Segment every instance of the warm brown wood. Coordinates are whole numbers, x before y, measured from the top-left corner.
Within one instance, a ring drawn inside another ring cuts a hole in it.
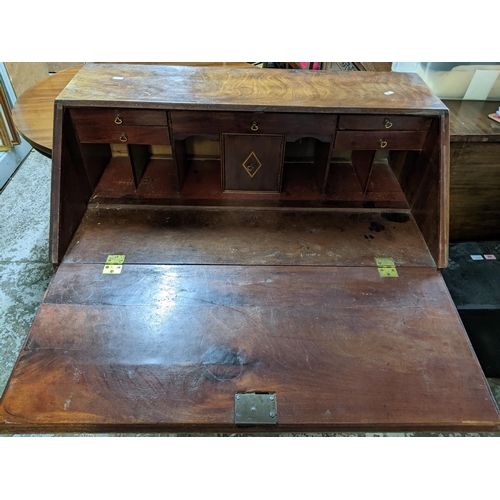
[[[127,263],[176,264],[198,265],[202,264],[237,265],[376,266],[376,257],[391,257],[398,267],[435,267],[434,262],[415,222],[408,212],[353,211],[281,210],[238,209],[230,208],[145,207],[95,204],[88,210],[64,259],[63,263],[104,263],[109,254],[125,254]]]
[[[58,97],[68,105],[98,107],[100,101],[116,106],[135,108],[143,106],[149,109],[162,108],[168,103],[169,109],[235,111],[255,111],[260,106],[265,107],[265,111],[331,113],[341,110],[345,113],[362,109],[368,113],[397,111],[401,114],[436,114],[446,109],[442,103],[430,90],[417,74],[408,73],[301,71],[288,71],[276,69],[234,69],[199,67],[108,65],[87,64]]]
[[[488,114],[494,113],[500,106],[500,101],[477,101],[445,100],[444,102],[449,109],[450,115],[450,134],[452,143],[459,142],[500,142],[500,123],[494,121],[488,118]]]
[[[457,241],[496,240],[500,238],[500,143],[480,143],[476,142],[466,143],[451,143],[451,160],[455,168],[451,171],[450,210],[450,240]]]
[[[500,124],[490,119],[486,116],[499,108],[500,101],[445,101],[450,110],[450,124],[451,136],[450,151],[452,168],[450,182],[450,240],[456,241],[473,240],[494,240],[500,238],[500,165],[498,159],[500,155]]]
[[[286,71],[115,65],[89,65],[78,74],[56,103],[51,226],[53,262],[59,265],[0,404],[0,431],[153,430],[234,431],[234,393],[264,390],[277,393],[279,426],[271,428],[254,427],[246,432],[301,430],[498,430],[500,416],[438,269],[447,263],[449,163],[449,113],[416,75],[344,74]],[[142,144],[128,143],[128,157],[111,157],[108,134],[136,129]],[[211,160],[191,161],[188,142],[194,135],[219,142]],[[300,138],[315,148],[305,163],[284,163],[285,149],[293,149]],[[172,141],[172,159],[149,156],[158,129]],[[121,274],[102,274],[104,263],[109,254],[126,255]],[[398,277],[384,277],[379,257],[392,258]],[[387,144],[373,145],[373,138],[387,135]]]
[[[52,157],[54,118],[54,103],[55,99],[81,68],[84,64],[80,64],[64,69],[39,81],[21,93],[13,107],[12,114],[16,127],[22,136],[38,151],[47,156]],[[160,63],[193,66],[219,66],[231,68],[254,68],[249,63],[187,62],[181,63]],[[147,63],[138,63],[143,65]]]
[[[234,394],[241,391],[268,391],[277,393],[278,426],[251,428],[251,432],[276,432],[297,429],[310,431],[369,428],[376,432],[400,427],[421,430],[498,428],[498,414],[442,278],[435,269],[402,268],[398,279],[381,278],[375,268],[220,266],[164,266],[126,265],[121,275],[101,275],[102,265],[62,264],[56,274],[7,387],[0,408],[1,432],[50,432],[55,428],[104,432],[113,426],[124,432],[141,425],[143,429],[174,431],[188,427],[192,430],[234,432]]]
[[[26,140],[32,146],[38,151],[50,157],[52,155],[54,120],[54,103],[55,99],[69,82],[82,67],[82,65],[63,70],[40,81],[23,92],[18,98],[12,109],[12,116],[17,129]]]
[[[479,239],[494,239],[498,237],[498,222],[500,218],[500,209],[496,201],[498,198],[496,160],[500,153],[494,146],[481,146],[483,142],[496,143],[500,142],[500,125],[486,116],[498,108],[500,101],[443,101],[450,111],[451,165],[450,194],[450,238],[454,240]],[[32,146],[44,154],[51,156],[52,143],[54,100],[81,67],[77,66],[59,72],[43,80],[24,92],[14,105],[13,116],[17,128]],[[362,69],[390,71],[390,63],[354,63]],[[182,63],[182,65],[204,65],[245,66],[247,63]],[[363,116],[364,123],[377,117]],[[474,147],[471,142],[481,143]]]

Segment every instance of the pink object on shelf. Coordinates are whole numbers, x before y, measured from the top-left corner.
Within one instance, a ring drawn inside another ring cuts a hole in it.
[[[320,65],[320,63],[318,62],[313,62],[312,64],[312,68],[310,69],[317,70],[318,70]],[[302,68],[306,69],[308,68],[310,63],[308,62],[301,62],[299,63],[302,67]]]

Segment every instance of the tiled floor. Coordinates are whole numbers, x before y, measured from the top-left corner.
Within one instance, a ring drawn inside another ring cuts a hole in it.
[[[48,234],[51,161],[33,150],[0,194],[0,388],[0,394],[4,389],[7,381],[44,293],[53,274],[53,269],[48,258]],[[489,379],[490,385],[496,399],[500,405],[500,379]],[[365,434],[357,434],[357,436],[409,436],[414,434]],[[347,436],[355,434],[299,434],[303,436]],[[163,436],[175,434],[152,434],[152,436]],[[476,436],[480,434],[469,434]]]

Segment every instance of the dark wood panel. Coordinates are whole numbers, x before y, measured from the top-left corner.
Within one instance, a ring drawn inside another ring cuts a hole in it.
[[[50,225],[50,259],[55,264],[60,262],[75,233],[86,210],[93,188],[90,184],[89,176],[87,172],[76,135],[68,112],[61,106],[56,106],[55,115],[55,129],[57,133],[54,148],[54,158],[52,164],[51,202]],[[95,179],[99,176],[91,176]]]
[[[279,425],[262,429],[269,432],[299,428],[305,431],[369,427],[374,430],[389,430],[398,426],[419,430],[498,428],[499,416],[441,276],[433,269],[402,269],[398,279],[381,278],[375,268],[308,268],[209,266],[126,266],[120,276],[101,275],[102,266],[61,265],[32,328],[0,405],[1,432],[18,432],[18,428],[49,431],[58,425],[100,432],[113,425],[125,431],[139,427],[175,430],[189,425],[196,429],[234,431],[234,393],[249,391],[276,392]]]
[[[450,211],[450,239],[455,241],[500,239],[500,143],[452,142],[451,147]]]
[[[449,132],[448,115],[444,114],[441,120],[433,120],[422,149],[419,155],[407,155],[400,176],[401,187],[405,193],[416,221],[439,268],[444,268],[448,266],[449,210]]]
[[[337,122],[337,115],[327,114],[326,115],[302,113],[301,114],[252,112],[242,113],[195,111],[172,111],[170,114],[173,134],[182,133],[200,134],[213,133],[241,133],[248,134],[252,133],[267,134],[285,134],[334,135]]]
[[[64,262],[87,263],[103,263],[109,254],[125,254],[128,263],[194,264],[348,266],[375,266],[375,257],[392,257],[397,266],[435,266],[434,262],[412,217],[405,212],[329,212],[237,209],[139,208],[115,207],[100,207],[88,211],[65,258]]]
[[[281,188],[284,153],[284,135],[242,135],[222,134],[222,186],[224,191],[270,192],[279,193]]]
[[[90,109],[71,109],[71,115],[72,119],[78,126],[89,127],[99,126],[109,128],[119,128],[121,126],[167,126],[167,112],[160,110],[136,109],[119,108],[111,109],[107,108],[99,109]]]
[[[105,127],[97,125],[91,126],[78,126],[77,131],[80,142],[85,143],[114,143],[118,144],[122,143],[131,144],[158,145],[169,145],[170,141],[169,132],[167,127],[131,126],[127,126],[123,125],[119,126]]]
[[[365,194],[368,188],[371,175],[376,152],[374,150],[370,151],[362,150],[353,150],[351,157],[352,164],[358,178],[362,192]]]
[[[339,119],[339,129],[354,130],[367,130],[416,131],[426,131],[429,127],[431,119],[427,117],[392,115],[389,114],[385,115],[342,115]]]
[[[393,132],[385,131],[338,131],[336,135],[335,144],[335,149],[353,150],[357,149],[362,150],[378,150],[382,149],[393,150],[418,150],[422,148],[427,132]]]
[[[149,147],[146,145],[129,144],[127,147],[131,166],[134,179],[134,183],[136,190],[141,181],[150,159]]]
[[[208,206],[338,208],[350,208],[408,209],[406,198],[391,169],[386,163],[375,162],[367,193],[363,194],[351,163],[332,163],[328,179],[327,195],[321,193],[318,187],[317,168],[313,163],[284,164],[282,192],[278,194],[266,193],[265,197],[249,193],[221,192],[221,170],[220,161],[186,161],[184,141],[174,141],[173,151],[176,159],[177,168],[168,160],[152,159],[137,190],[127,158],[112,158],[92,197],[94,203]],[[177,180],[176,168],[180,170],[179,175],[185,175],[185,180],[180,194],[175,188]]]

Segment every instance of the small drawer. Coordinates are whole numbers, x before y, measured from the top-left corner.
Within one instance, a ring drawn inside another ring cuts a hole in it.
[[[140,144],[149,145],[169,145],[170,141],[168,127],[134,126],[106,127],[100,126],[79,126],[77,129],[78,138],[81,143]]]
[[[365,130],[412,131],[424,131],[428,130],[432,119],[428,117],[393,115],[342,115],[339,120],[339,130]]]
[[[167,115],[166,111],[158,110],[130,109],[115,109],[111,108],[87,109],[70,109],[72,121],[78,126],[94,126],[98,125],[107,127],[108,126],[167,126]]]
[[[422,149],[427,133],[428,132],[389,132],[385,131],[369,132],[338,131],[336,135],[335,145],[334,148],[338,150],[377,150],[381,149],[394,150],[418,150]]]
[[[289,113],[227,112],[170,111],[170,115],[173,134],[212,134],[216,133],[269,134],[298,134],[331,135],[335,133],[337,122],[337,115],[329,114]]]

